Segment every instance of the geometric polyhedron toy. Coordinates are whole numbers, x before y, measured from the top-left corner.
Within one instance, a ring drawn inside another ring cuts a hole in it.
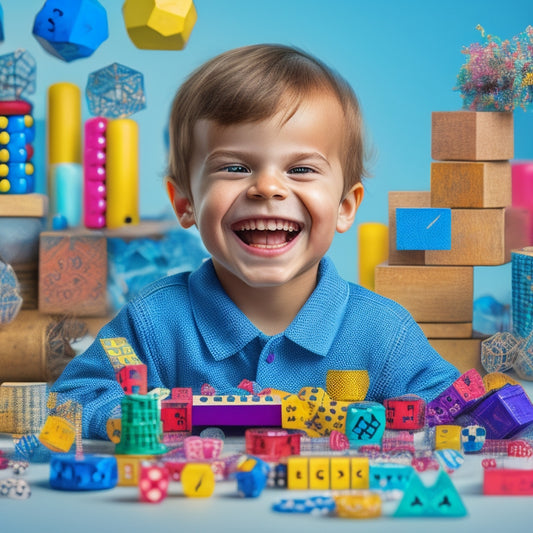
[[[118,63],[113,63],[89,74],[86,89],[86,96],[89,110],[92,115],[110,118],[125,118],[145,108],[146,102],[144,91],[144,81],[142,73]]]
[[[159,50],[182,50],[186,45],[197,19],[197,13],[192,0],[126,0],[122,8],[124,21],[130,39],[137,48]]]
[[[68,62],[81,58],[90,56],[102,42],[108,38],[108,26],[106,9],[96,0],[47,0],[34,19],[33,35],[45,50],[59,59]]]

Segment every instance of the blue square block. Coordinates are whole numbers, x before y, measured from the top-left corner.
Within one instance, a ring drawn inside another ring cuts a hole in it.
[[[372,444],[381,444],[386,422],[386,414],[385,407],[380,403],[368,401],[354,402],[348,406],[345,431],[351,446],[356,447]]]
[[[451,209],[447,208],[396,208],[396,250],[451,250]]]

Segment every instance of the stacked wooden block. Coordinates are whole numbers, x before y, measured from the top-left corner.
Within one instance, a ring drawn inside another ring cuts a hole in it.
[[[520,210],[511,210],[511,166],[509,161],[513,156],[513,117],[511,113],[459,111],[455,112],[435,112],[432,116],[432,143],[431,190],[427,192],[390,192],[389,197],[389,258],[387,263],[377,266],[375,274],[375,291],[404,305],[411,313],[437,351],[463,372],[471,368],[482,370],[480,362],[480,338],[472,338],[474,266],[500,265],[509,262],[511,249],[524,246],[527,242],[526,222]]]

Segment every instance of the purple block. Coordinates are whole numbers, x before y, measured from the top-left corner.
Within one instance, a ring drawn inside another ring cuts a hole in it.
[[[469,417],[474,419],[477,423],[486,429],[486,437],[489,439],[502,439],[511,437],[533,423],[533,405],[524,390],[520,385],[514,385],[506,384],[505,386],[488,394],[478,402],[475,405],[469,413]]]
[[[456,417],[464,411],[469,402],[467,402],[456,388],[452,384],[436,398],[428,403],[426,407],[426,418],[427,424],[431,427],[433,426],[452,423]]]

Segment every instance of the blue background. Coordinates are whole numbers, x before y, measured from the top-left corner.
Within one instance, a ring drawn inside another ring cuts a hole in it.
[[[475,25],[481,24],[488,33],[507,39],[523,31],[533,20],[533,3],[529,0],[502,2],[491,0],[404,0],[367,0],[195,0],[198,20],[184,51],[150,51],[137,49],[129,39],[122,18],[122,0],[100,0],[107,11],[110,36],[91,57],[66,63],[46,53],[32,35],[33,20],[44,2],[40,0],[8,0],[3,2],[5,41],[0,44],[0,54],[7,54],[18,48],[27,49],[37,62],[37,92],[28,98],[33,102],[37,129],[34,160],[39,190],[44,191],[46,157],[45,138],[46,96],[49,85],[62,81],[77,83],[84,93],[88,74],[117,61],[144,74],[147,108],[133,116],[140,126],[140,213],[142,217],[158,216],[170,209],[162,184],[166,163],[166,124],[170,103],[177,87],[191,71],[213,55],[234,47],[261,42],[274,42],[295,45],[319,57],[349,80],[360,99],[373,155],[370,166],[373,177],[365,183],[365,197],[354,227],[347,233],[336,237],[330,252],[341,274],[350,281],[357,281],[357,223],[372,221],[387,223],[388,190],[429,190],[431,112],[461,109],[460,93],[453,90],[458,72],[465,59],[461,48],[481,39]],[[506,266],[476,268],[475,296],[489,292],[505,303],[510,302],[510,267]],[[515,159],[533,159],[533,114],[519,109],[515,113]],[[83,121],[91,117],[84,99]]]

